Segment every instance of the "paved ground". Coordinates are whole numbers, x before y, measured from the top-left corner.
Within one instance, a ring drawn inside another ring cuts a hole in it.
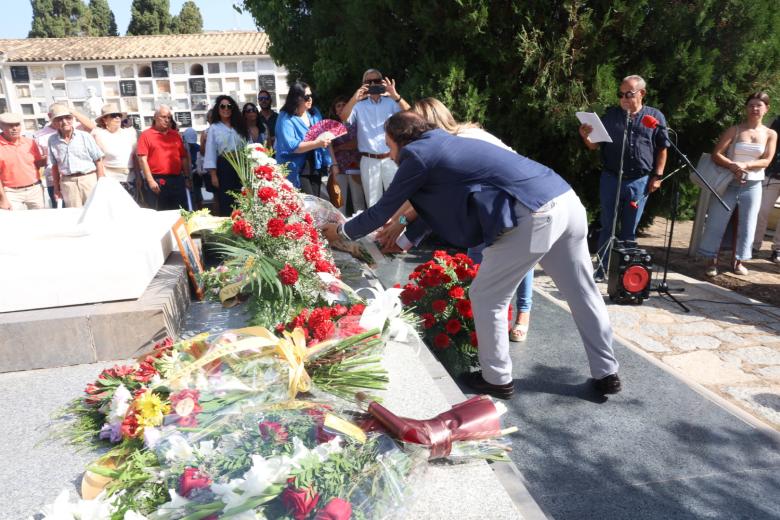
[[[776,381],[770,378],[780,365],[777,354],[780,311],[774,307],[758,307],[734,292],[672,273],[669,285],[687,289],[682,297],[694,311],[689,314],[656,294],[641,306],[608,305],[618,341],[616,349],[625,383],[624,392],[605,401],[590,389],[584,353],[573,323],[552,281],[537,269],[536,294],[528,343],[514,345],[516,397],[510,402],[510,416],[522,431],[513,440],[512,458],[525,479],[526,488],[551,519],[606,518],[780,518],[776,497],[780,494],[780,443],[775,431],[758,421],[779,425],[775,418],[780,409]],[[429,258],[430,250],[423,250],[377,269],[384,284],[403,282],[414,265]]]

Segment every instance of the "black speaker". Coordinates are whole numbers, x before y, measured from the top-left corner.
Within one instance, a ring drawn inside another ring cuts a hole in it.
[[[610,265],[608,275],[608,294],[611,301],[620,304],[640,304],[649,297],[652,272],[652,256],[645,250],[637,246],[636,242],[626,241],[624,242],[617,242],[611,251]]]

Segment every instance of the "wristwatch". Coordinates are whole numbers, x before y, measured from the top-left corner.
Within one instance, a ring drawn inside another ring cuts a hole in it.
[[[408,225],[408,220],[405,215],[401,215],[398,220],[399,224],[400,224],[404,226]]]

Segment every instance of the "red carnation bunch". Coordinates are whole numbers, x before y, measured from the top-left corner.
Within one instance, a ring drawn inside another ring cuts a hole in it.
[[[434,251],[431,259],[417,266],[409,276],[409,283],[403,286],[400,298],[405,307],[409,307],[420,317],[425,341],[437,357],[454,377],[479,367],[476,348],[478,343],[474,326],[472,305],[468,297],[468,290],[480,267],[466,255],[461,253],[452,255],[443,250]]]
[[[338,304],[328,307],[321,307],[310,309],[304,308],[287,323],[276,324],[276,331],[280,333],[284,331],[292,332],[295,328],[302,328],[307,341],[307,345],[311,346],[328,339],[346,337],[366,332],[357,325],[366,305],[358,304],[348,307]]]
[[[237,235],[251,240],[255,236],[255,232],[250,223],[245,220],[236,220],[233,222],[232,229],[233,233]]]
[[[266,186],[258,189],[257,194],[259,199],[264,202],[268,202],[276,198],[278,195],[277,191],[271,187]]]

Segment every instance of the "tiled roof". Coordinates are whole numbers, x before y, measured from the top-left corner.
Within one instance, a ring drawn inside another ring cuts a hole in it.
[[[19,39],[0,39],[0,51],[8,62],[73,61],[172,58],[183,57],[230,56],[259,55],[267,54],[269,40],[266,34],[261,32],[208,32],[210,33],[192,34],[104,37],[39,38]]]

